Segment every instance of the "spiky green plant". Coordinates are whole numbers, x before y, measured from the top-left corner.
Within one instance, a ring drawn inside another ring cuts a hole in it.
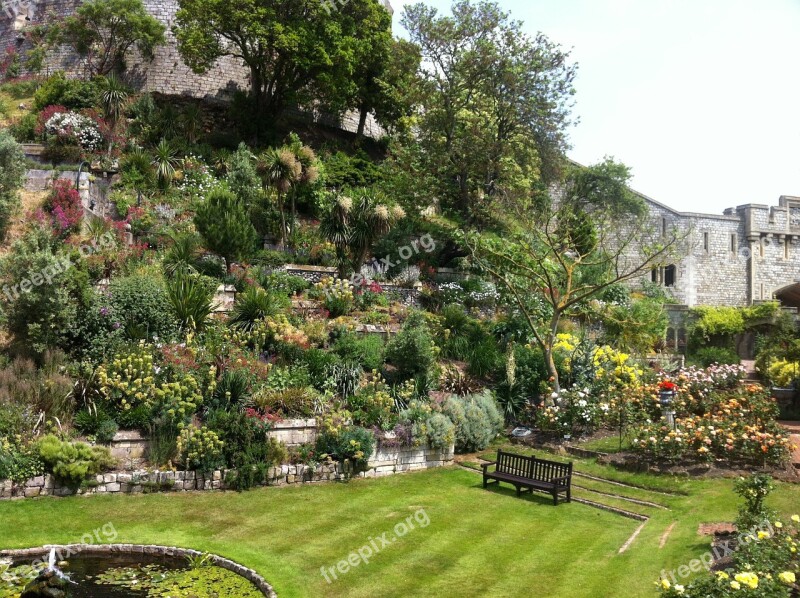
[[[290,303],[288,297],[274,293],[270,293],[259,287],[250,287],[238,296],[231,313],[230,323],[232,327],[240,330],[251,331],[258,322],[269,316],[273,316],[283,312]]]
[[[162,139],[156,147],[153,158],[151,163],[155,170],[159,184],[163,187],[169,187],[175,176],[176,170],[180,163],[176,152],[171,145],[166,139]]]
[[[202,330],[212,311],[213,292],[207,286],[203,284],[199,277],[187,274],[179,271],[167,284],[167,294],[174,313],[183,330],[192,332]]]

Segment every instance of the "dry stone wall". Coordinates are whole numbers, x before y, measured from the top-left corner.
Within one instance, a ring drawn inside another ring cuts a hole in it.
[[[99,474],[79,487],[65,485],[50,474],[32,478],[23,484],[14,485],[10,480],[0,481],[0,499],[25,498],[98,494],[135,494],[152,492],[205,491],[228,489],[227,479],[229,470],[219,470],[207,473],[191,471],[143,471]],[[365,471],[357,473],[355,477],[372,478],[444,466],[453,463],[454,451],[452,446],[445,450],[426,447],[377,448]],[[343,480],[354,475],[349,468],[340,464],[322,465],[313,468],[306,465],[285,465],[269,468],[267,485],[276,486],[299,483]]]

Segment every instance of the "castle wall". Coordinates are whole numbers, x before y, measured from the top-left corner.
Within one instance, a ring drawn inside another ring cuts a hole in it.
[[[205,99],[230,100],[236,90],[249,90],[249,69],[239,60],[232,57],[222,57],[206,73],[196,74],[184,63],[178,51],[175,37],[172,32],[178,7],[178,0],[143,0],[146,10],[165,25],[166,43],[155,50],[155,55],[152,61],[143,60],[136,50],[131,50],[126,58],[127,66],[125,77],[130,85],[140,90]],[[11,12],[31,11],[33,24],[54,22],[74,13],[82,0],[43,0],[36,4],[31,0],[0,0],[8,10],[0,12],[0,52],[11,45],[23,52],[31,47],[28,41],[19,42],[25,17],[12,18]],[[49,53],[42,74],[47,75],[62,70],[70,77],[82,77],[86,75],[86,63],[67,47],[60,47]],[[294,110],[294,114],[349,132],[357,132],[359,115],[353,112],[347,113],[340,117],[322,114],[315,111]],[[365,128],[364,135],[377,139],[386,134],[370,113]],[[19,2],[26,2],[25,7],[20,8]],[[386,2],[387,10],[392,11],[391,6]]]

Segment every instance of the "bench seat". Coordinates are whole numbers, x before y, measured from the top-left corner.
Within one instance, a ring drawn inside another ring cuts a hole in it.
[[[531,493],[535,490],[546,492],[552,495],[555,505],[559,505],[559,495],[564,494],[567,502],[571,502],[571,485],[572,463],[562,463],[510,453],[498,449],[497,460],[482,465],[484,489],[490,481],[497,483],[502,481],[514,485],[519,496],[522,488],[527,488]],[[492,465],[496,466],[493,471],[488,470]]]

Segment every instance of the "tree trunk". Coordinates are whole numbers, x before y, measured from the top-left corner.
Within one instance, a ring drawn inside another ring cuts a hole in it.
[[[291,196],[291,216],[289,224],[289,237],[293,247],[294,239],[295,228],[296,218],[296,204],[295,193],[292,189]]]
[[[280,216],[280,227],[279,246],[282,250],[285,246],[286,236],[286,224],[285,209],[282,195],[279,191],[278,196],[278,205]]]
[[[366,104],[362,104],[360,108],[360,112],[358,128],[356,134],[357,140],[361,140],[363,137],[367,118],[369,113],[368,108]]]

